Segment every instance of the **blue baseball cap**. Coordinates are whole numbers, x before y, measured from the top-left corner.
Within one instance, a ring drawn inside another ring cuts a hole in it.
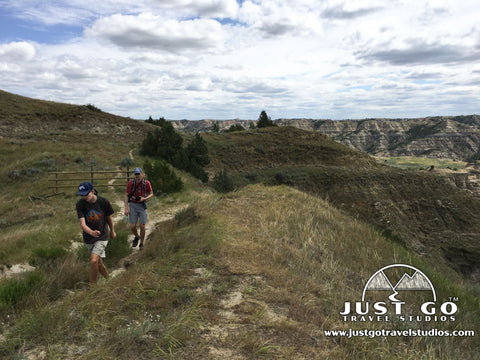
[[[143,172],[141,168],[140,167],[136,167],[133,172],[135,174],[141,174]]]
[[[92,183],[88,182],[82,182],[78,187],[78,191],[77,195],[84,196],[88,195],[94,188]]]

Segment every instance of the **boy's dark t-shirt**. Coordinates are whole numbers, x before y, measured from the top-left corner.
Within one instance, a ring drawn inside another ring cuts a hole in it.
[[[95,238],[83,231],[83,236],[84,242],[91,245],[97,241],[105,241],[109,239],[109,229],[107,221],[107,217],[114,213],[113,209],[109,201],[105,198],[101,198],[102,204],[99,200],[99,195],[95,203],[90,203],[82,199],[76,202],[76,208],[78,219],[85,217],[86,225],[93,230],[99,230],[101,233],[99,237]]]

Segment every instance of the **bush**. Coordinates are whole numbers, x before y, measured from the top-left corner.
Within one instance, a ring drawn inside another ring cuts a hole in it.
[[[291,186],[295,183],[291,180],[291,179],[289,175],[281,171],[279,172],[277,172],[274,176],[275,182],[278,184],[283,184]]]
[[[226,193],[234,190],[234,186],[232,178],[228,176],[227,171],[225,168],[224,169],[217,173],[215,175],[213,179],[213,186],[215,190],[222,193]]]
[[[210,160],[208,156],[208,150],[204,139],[197,133],[193,139],[186,147],[182,147],[183,140],[182,136],[177,133],[171,123],[162,118],[157,121],[150,119],[145,121],[159,126],[159,128],[155,129],[154,133],[148,132],[146,137],[143,141],[140,148],[140,154],[165,161],[177,168],[188,172],[204,182],[208,182],[208,175],[202,168],[209,164]]]
[[[117,265],[120,260],[128,256],[132,253],[132,248],[128,241],[128,237],[127,233],[123,232],[117,232],[117,235],[115,239],[110,239],[106,248],[105,253],[105,258],[102,260],[109,271],[109,268]],[[88,251],[85,246],[81,246],[77,251],[77,258],[84,263],[89,263],[90,255]]]
[[[188,207],[179,211],[174,215],[174,219],[179,226],[184,226],[189,224],[197,220],[198,220],[198,217],[195,213],[195,208],[191,206]]]
[[[135,165],[135,161],[133,159],[129,158],[124,158],[119,164],[119,166],[123,168],[132,167]]]
[[[253,182],[255,182],[256,181],[258,176],[256,172],[248,172],[245,174],[245,178],[250,181]]]
[[[229,129],[228,128],[227,132],[244,131],[245,129],[242,125],[238,124],[234,124],[236,125],[231,125]]]
[[[87,104],[86,107],[89,110],[95,112],[101,112],[103,111],[94,105],[92,104]]]
[[[132,253],[132,248],[128,241],[128,237],[127,233],[123,232],[118,232],[115,239],[110,239],[106,249],[106,256],[104,262],[107,268],[117,265],[120,260],[126,257]]]
[[[36,289],[40,287],[44,282],[44,278],[41,272],[35,271],[27,274],[24,278],[20,279],[12,279],[0,285],[0,306],[7,307],[18,303],[24,299]]]
[[[143,141],[140,148],[140,154],[158,158],[166,161],[172,164],[176,153],[182,148],[183,138],[177,133],[175,131],[171,123],[165,121],[161,123],[160,128],[155,129],[154,133],[148,132],[146,137]]]
[[[155,193],[171,193],[179,191],[183,188],[183,184],[181,180],[173,171],[165,161],[161,160],[155,160],[153,163],[147,159],[144,164],[144,169]]]
[[[67,250],[59,246],[41,246],[43,247],[38,247],[33,250],[28,262],[31,266],[38,267],[44,267],[49,265],[53,263],[58,259],[64,259],[68,254]]]

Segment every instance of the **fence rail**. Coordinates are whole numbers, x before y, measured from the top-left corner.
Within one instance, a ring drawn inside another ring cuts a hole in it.
[[[92,165],[91,170],[77,171],[53,171],[48,173],[50,177],[48,180],[52,185],[48,186],[49,189],[55,189],[55,193],[58,193],[58,190],[64,188],[76,188],[79,181],[89,181],[93,184],[95,188],[102,187],[126,187],[129,180],[133,178],[129,167],[127,166],[126,170],[105,171],[95,170]],[[108,174],[113,176],[105,176]],[[106,179],[107,183],[103,183]]]

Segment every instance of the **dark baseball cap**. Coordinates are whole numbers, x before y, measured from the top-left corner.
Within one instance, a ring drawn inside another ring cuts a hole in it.
[[[94,188],[92,183],[88,182],[82,182],[78,187],[78,191],[77,195],[84,196],[88,195]]]

